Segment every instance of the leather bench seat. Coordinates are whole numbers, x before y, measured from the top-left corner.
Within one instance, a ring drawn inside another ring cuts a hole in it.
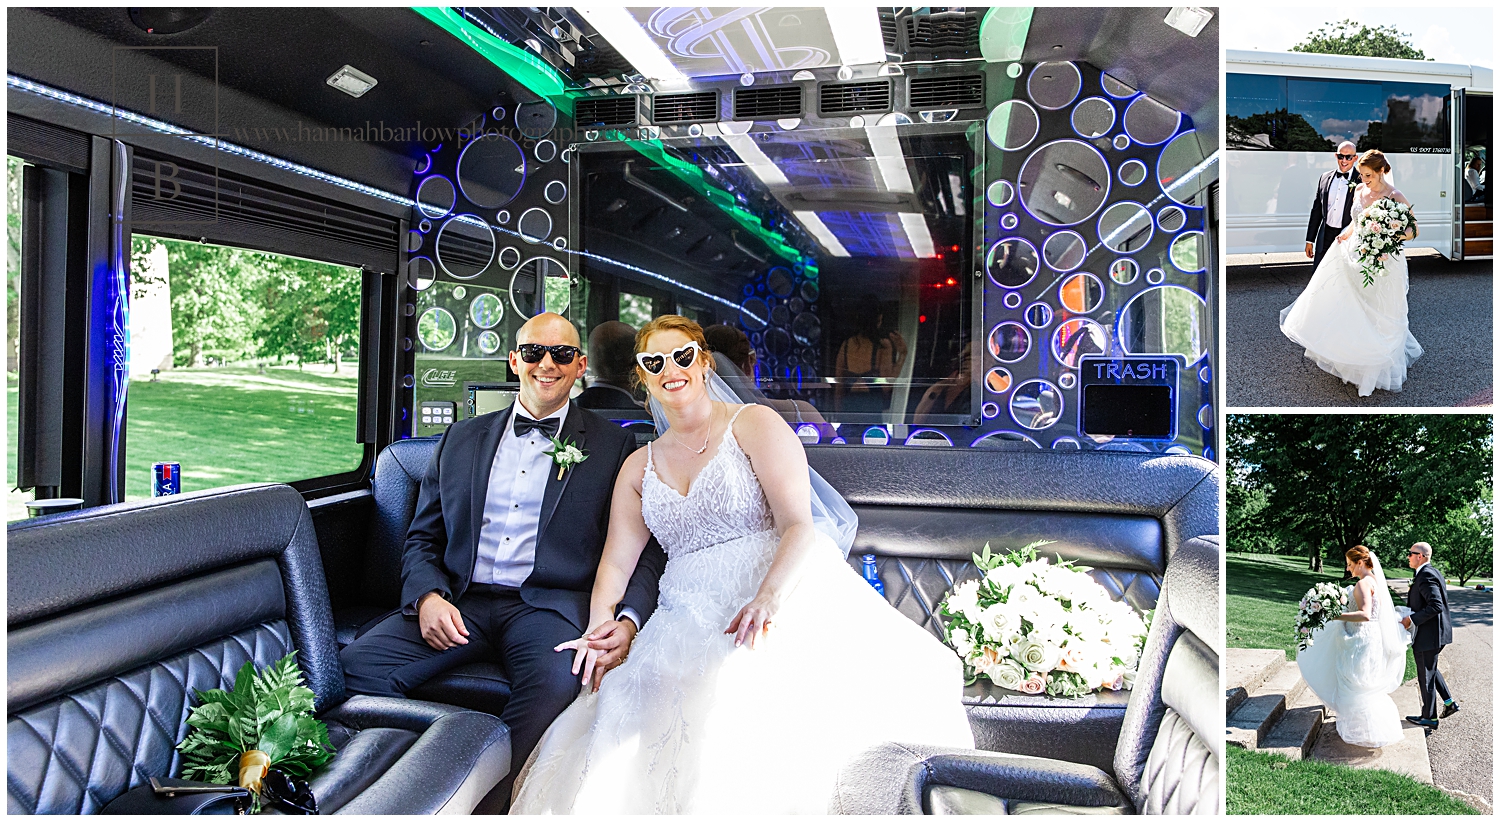
[[[1154,608],[1170,555],[1184,539],[1217,532],[1218,479],[1212,463],[1196,457],[1099,452],[1067,453],[847,446],[808,447],[809,462],[850,501],[861,521],[849,561],[858,570],[863,554],[874,553],[887,600],[915,622],[942,637],[934,609],[954,583],[978,576],[970,557],[988,542],[996,552],[1044,539],[1056,541],[1041,550],[1091,568],[1090,574],[1115,595],[1141,610]],[[966,689],[964,699],[980,748],[1083,763],[1110,772],[1130,692],[1110,692],[1069,700],[1004,692],[983,681]],[[436,438],[397,441],[379,455],[374,473],[364,574],[357,594],[335,609],[343,645],[371,618],[390,613],[398,604],[405,535]],[[499,666],[474,664],[438,676],[412,695],[498,714],[509,687]]]
[[[509,731],[495,716],[426,701],[346,696],[326,586],[309,510],[298,492],[286,485],[254,485],[102,507],[9,524],[8,533],[8,711],[7,734],[8,810],[12,814],[97,812],[117,796],[158,776],[178,776],[181,760],[174,747],[184,736],[194,691],[232,686],[235,673],[248,660],[262,667],[294,651],[339,754],[312,781],[321,811],[370,814],[470,812],[510,770]]]

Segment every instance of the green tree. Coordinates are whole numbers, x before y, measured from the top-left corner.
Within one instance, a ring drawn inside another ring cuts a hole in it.
[[[1414,542],[1425,541],[1434,547],[1434,562],[1444,570],[1450,580],[1464,586],[1473,578],[1491,576],[1493,564],[1493,489],[1487,486],[1480,488],[1477,498],[1459,507],[1444,511],[1436,516],[1407,518],[1381,530],[1375,537],[1379,544],[1382,562],[1406,566],[1406,551]]]
[[[1302,42],[1292,47],[1291,51],[1298,52],[1422,60],[1429,60],[1424,53],[1409,42],[1411,35],[1399,31],[1393,26],[1370,26],[1347,19],[1331,25],[1321,26]]]
[[[7,205],[6,214],[8,242],[6,252],[7,280],[7,302],[6,351],[7,371],[18,371],[19,359],[19,311],[21,252],[22,161],[7,156]]]
[[[264,313],[257,335],[261,356],[296,356],[300,362],[319,361],[332,362],[336,374],[340,369],[342,358],[358,341],[361,281],[358,272],[345,267],[292,258],[254,255],[264,274],[264,290],[261,296]]]
[[[175,362],[188,367],[202,366],[206,352],[216,352],[223,360],[234,361],[248,357],[253,349],[253,330],[259,325],[261,309],[252,296],[263,287],[259,267],[252,264],[251,253],[232,248],[187,242],[161,241],[167,244]]]
[[[1248,517],[1230,513],[1229,522],[1239,524],[1242,534],[1275,535],[1280,545],[1306,545],[1311,569],[1320,570],[1324,556],[1336,561],[1347,548],[1366,542],[1375,531],[1405,522],[1445,521],[1449,511],[1458,510],[1478,498],[1492,478],[1492,420],[1484,415],[1332,415],[1231,415],[1227,434],[1230,483],[1244,486],[1229,495],[1233,501],[1246,500],[1253,491],[1263,492],[1265,505]]]

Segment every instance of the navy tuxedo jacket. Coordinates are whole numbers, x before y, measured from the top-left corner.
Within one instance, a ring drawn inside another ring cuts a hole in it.
[[[1328,171],[1320,177],[1315,198],[1313,202],[1305,242],[1317,244],[1324,232],[1331,231],[1336,234],[1350,223],[1351,219],[1354,188],[1361,182],[1357,172],[1353,172],[1353,179],[1349,182],[1341,215],[1338,221],[1338,228],[1328,227],[1326,219],[1328,206],[1329,190],[1336,171]]]
[[[559,480],[556,467],[550,467],[542,503],[533,571],[520,588],[521,599],[534,607],[556,611],[584,631],[588,626],[591,592],[606,537],[614,483],[623,462],[636,447],[633,434],[574,403],[566,415],[559,437],[578,445],[589,457],[568,469]],[[434,590],[457,602],[472,581],[491,468],[502,436],[511,424],[512,407],[452,424],[442,436],[421,484],[414,517],[408,532],[403,563],[402,601],[405,612],[412,615],[412,604]],[[657,605],[658,582],[667,558],[654,537],[643,551],[622,602],[647,620]]]
[[[1446,580],[1438,570],[1428,563],[1417,572],[1412,581],[1407,598],[1408,607],[1412,610],[1411,619],[1415,628],[1413,643],[1413,651],[1428,651],[1435,650],[1452,643],[1452,623],[1446,593]]]

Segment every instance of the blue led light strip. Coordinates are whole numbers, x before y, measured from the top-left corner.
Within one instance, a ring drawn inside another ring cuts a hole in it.
[[[620,267],[652,278],[656,280],[688,291],[738,311],[742,310],[741,305],[674,279],[668,276],[591,252],[568,249],[557,249],[553,249],[569,255],[579,256]],[[530,242],[532,242],[518,232],[499,227],[492,227],[495,231]]]
[[[215,136],[192,132],[175,125],[28,80],[11,74],[7,74],[8,87],[38,95],[47,99],[68,104],[143,127],[159,133],[179,137],[230,154],[236,155],[353,191],[407,207],[415,207],[415,202],[408,198],[224,141]]]

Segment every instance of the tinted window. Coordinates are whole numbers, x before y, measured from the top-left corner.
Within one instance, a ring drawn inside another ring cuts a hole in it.
[[[1230,73],[1226,76],[1228,147],[1243,150],[1330,151],[1345,139],[1354,142],[1360,151],[1376,148],[1388,153],[1408,153],[1450,149],[1448,89],[1447,85],[1307,78],[1290,78]]]
[[[136,236],[132,242],[131,377],[128,396],[126,450],[126,499],[150,497],[153,462],[180,462],[183,491],[256,481],[290,482],[348,472],[359,466],[365,448],[355,440],[361,275],[355,268],[221,246]]]
[[[7,470],[7,521],[25,518],[28,514],[24,504],[32,499],[32,491],[20,491],[17,487],[17,466],[19,387],[20,321],[19,308],[22,237],[21,222],[22,184],[23,161],[7,156],[7,245],[6,249],[7,289],[6,310],[7,316],[5,345],[7,409],[6,436]]]

